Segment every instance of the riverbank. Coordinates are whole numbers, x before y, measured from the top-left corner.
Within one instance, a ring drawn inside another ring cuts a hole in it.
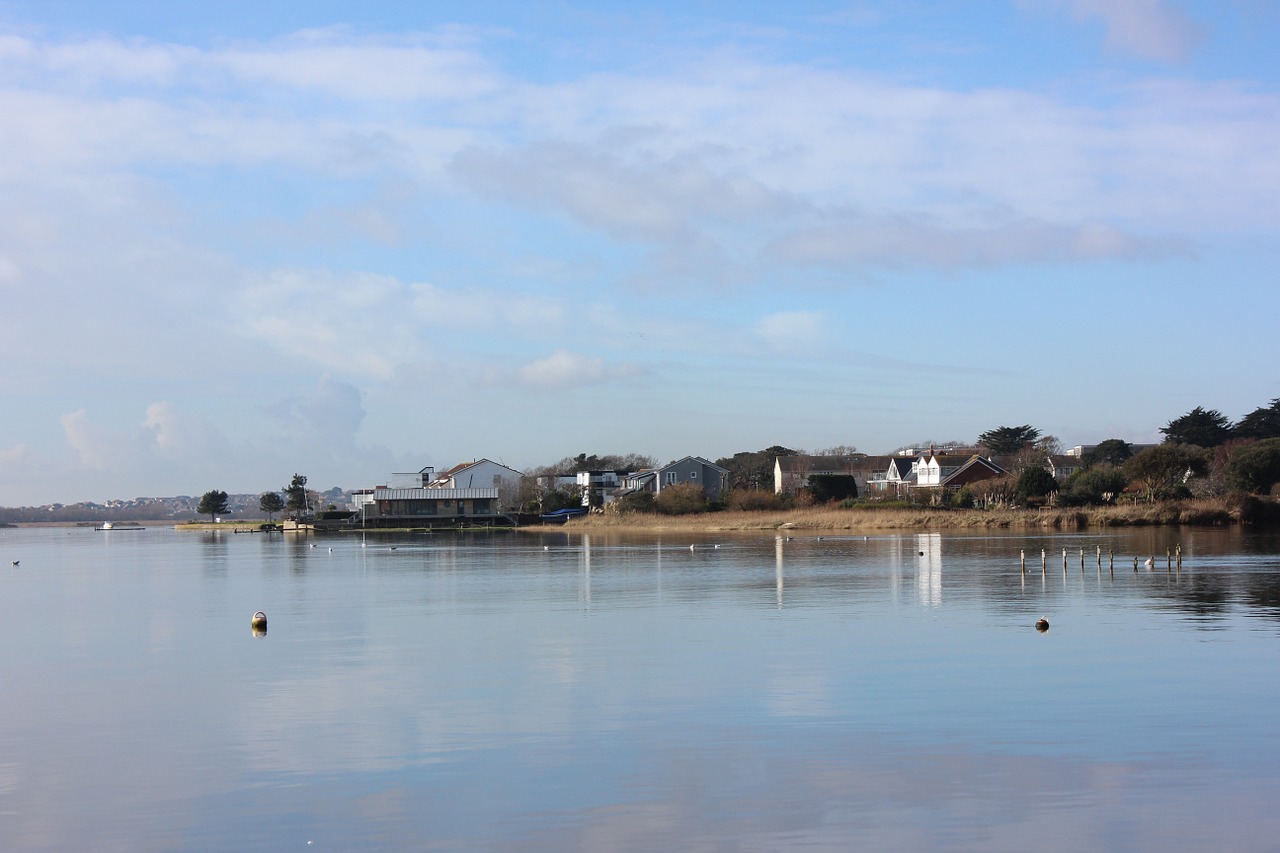
[[[978,510],[974,509],[857,507],[849,509],[817,508],[771,511],[729,511],[673,516],[645,513],[611,513],[587,515],[567,522],[564,529],[588,531],[598,529],[717,531],[943,529],[1080,529],[1097,527],[1202,525],[1223,526],[1238,524],[1280,526],[1280,504],[1273,500],[1242,496],[1162,502],[1100,507]]]

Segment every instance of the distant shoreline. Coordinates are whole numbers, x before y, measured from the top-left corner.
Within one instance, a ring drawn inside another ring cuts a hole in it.
[[[1275,500],[1244,496],[1232,496],[1225,498],[1197,499],[1100,507],[974,510],[920,507],[883,509],[862,506],[849,509],[808,508],[785,511],[727,511],[671,516],[648,513],[616,513],[592,514],[569,520],[562,529],[576,531],[609,530],[666,531],[875,530],[968,529],[1070,529],[1189,525],[1210,526],[1248,525],[1267,528],[1280,526],[1280,505]]]

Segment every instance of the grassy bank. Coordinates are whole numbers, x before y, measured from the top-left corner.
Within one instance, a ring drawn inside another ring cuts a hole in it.
[[[819,507],[780,511],[730,511],[674,516],[643,513],[590,515],[568,521],[566,530],[619,529],[663,531],[674,530],[704,531],[797,529],[802,530],[970,529],[1073,529],[1152,525],[1223,525],[1240,524],[1275,525],[1280,523],[1280,506],[1274,501],[1241,496],[1188,500],[1101,507],[1031,509],[959,510],[940,508],[889,508],[857,507],[850,509]]]

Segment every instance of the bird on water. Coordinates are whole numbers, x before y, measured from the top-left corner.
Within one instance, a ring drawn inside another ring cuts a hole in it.
[[[1049,626],[1049,622],[1045,617],[1041,617],[1035,624],[1035,628],[1039,631],[1043,632],[1048,630]]]

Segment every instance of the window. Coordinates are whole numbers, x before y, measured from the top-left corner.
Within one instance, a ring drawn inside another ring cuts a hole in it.
[[[677,483],[677,472],[673,471],[669,471],[665,473],[665,484],[672,485]]]
[[[697,479],[697,473],[696,471],[692,471],[689,475],[689,479],[694,480],[692,479]]]

